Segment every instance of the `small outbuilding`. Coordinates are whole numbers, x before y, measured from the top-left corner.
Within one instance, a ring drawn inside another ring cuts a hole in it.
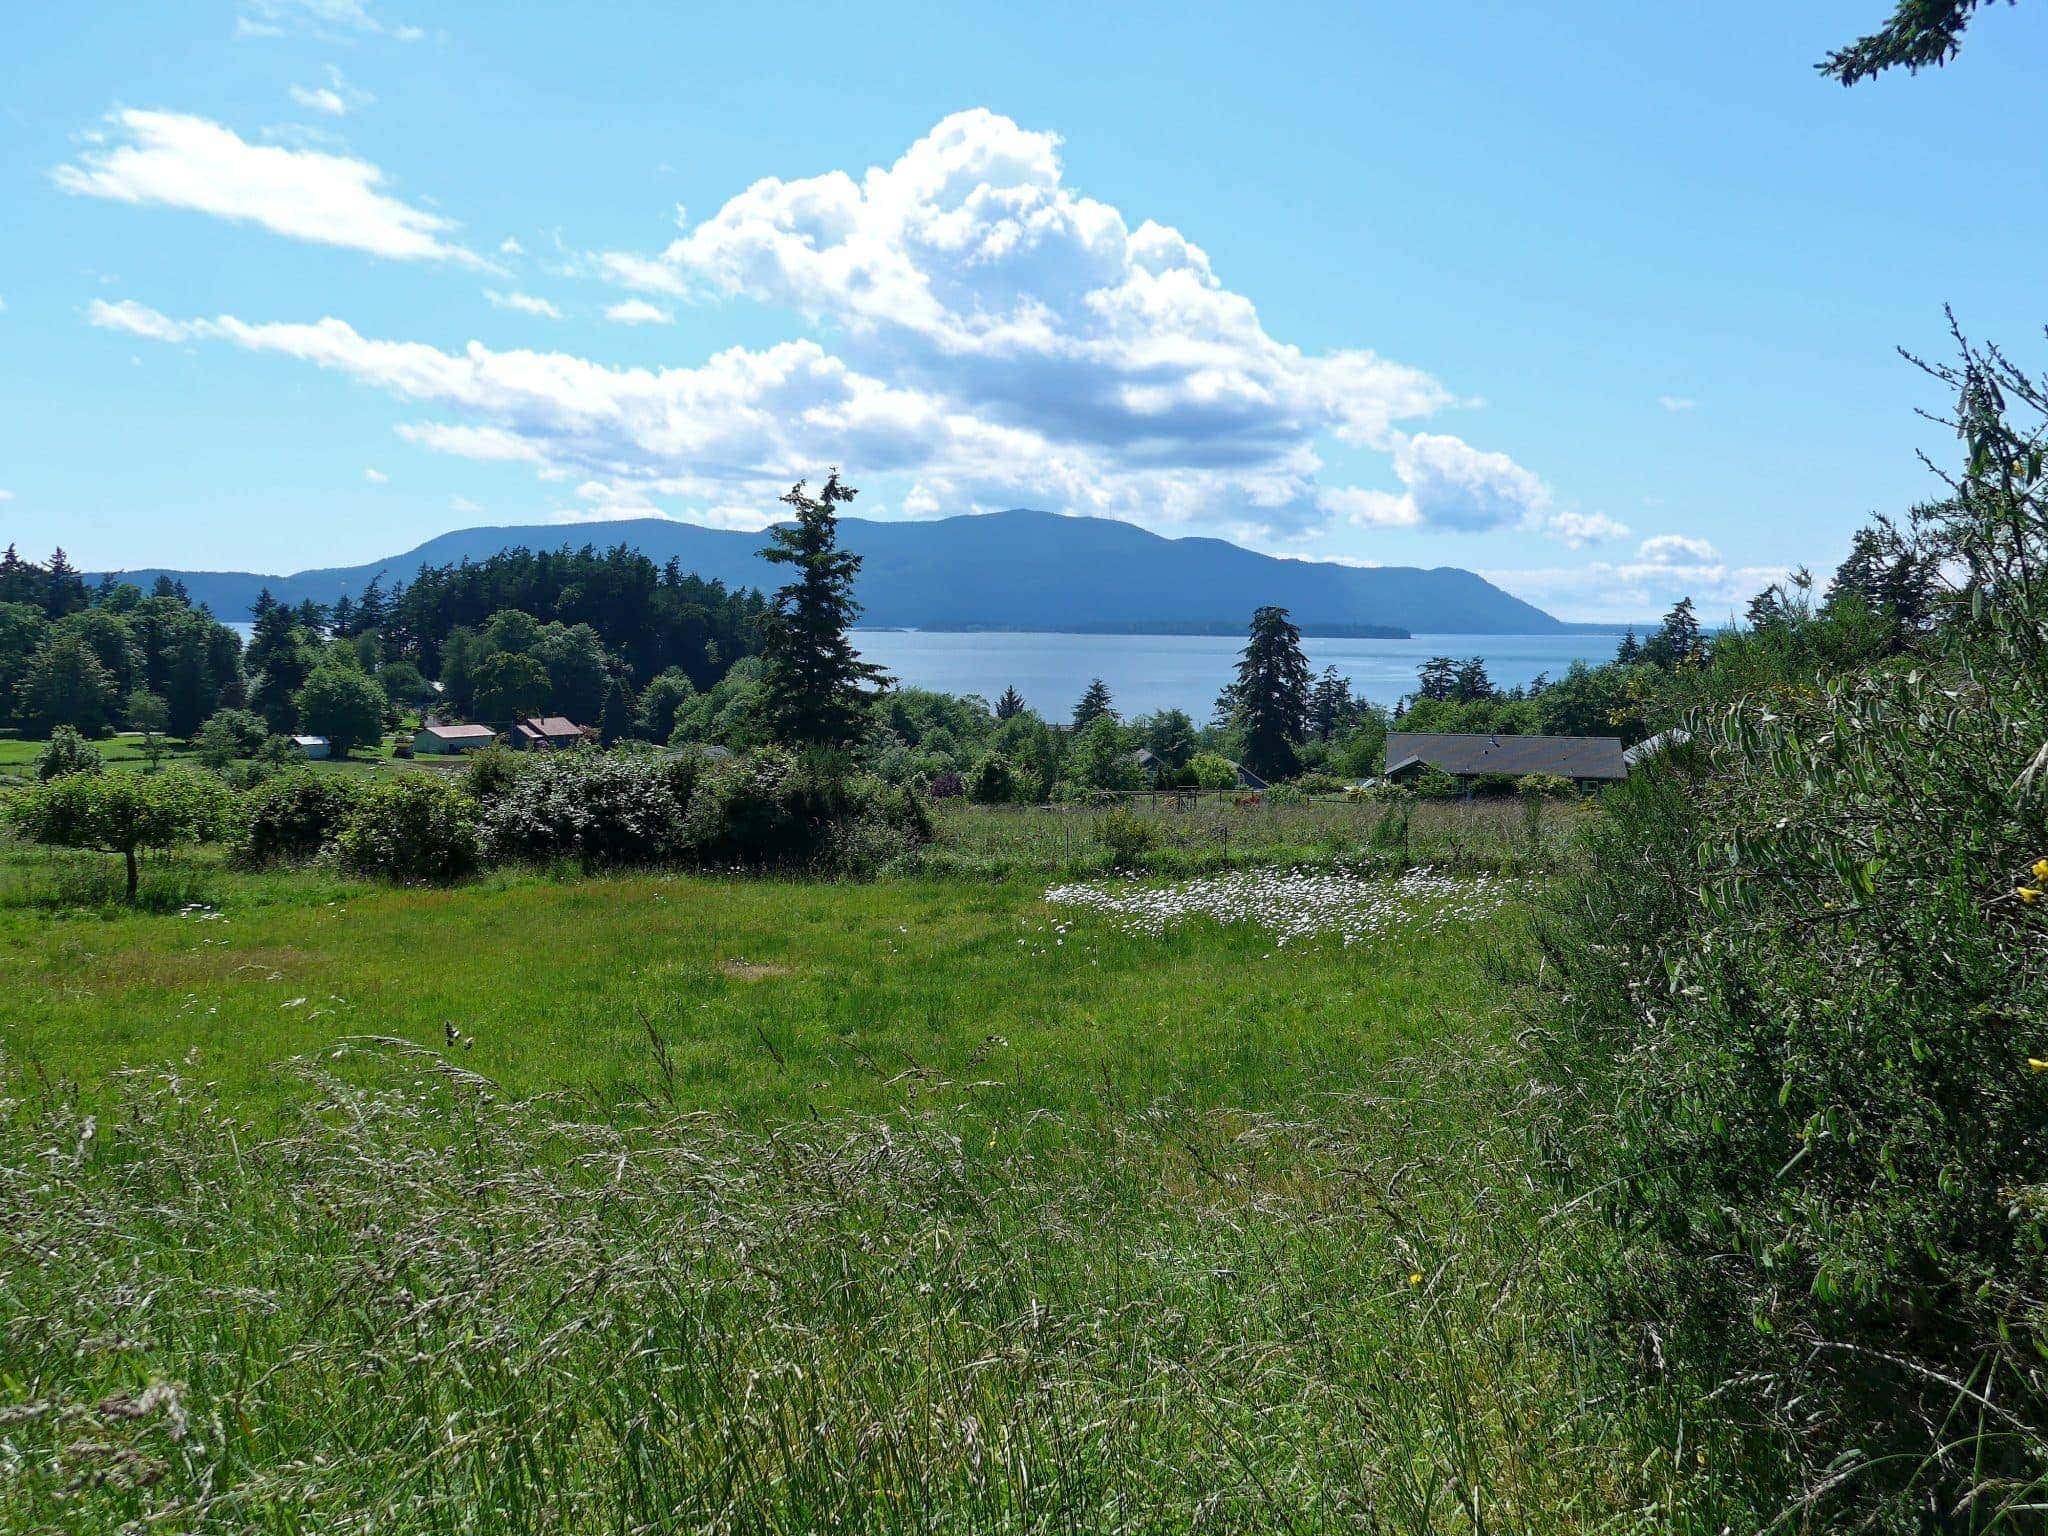
[[[515,722],[508,738],[512,745],[522,750],[553,750],[577,746],[592,738],[595,733],[563,716],[529,717]]]
[[[1624,778],[1627,773],[1619,738],[1494,734],[1391,732],[1386,741],[1386,779],[1398,783],[1409,781],[1429,767],[1469,784],[1478,778],[1499,775],[1515,778],[1538,774],[1569,779],[1582,790]]]
[[[433,723],[422,727],[413,737],[413,749],[416,755],[445,755],[472,752],[492,744],[497,738],[496,732],[481,724],[451,724]]]
[[[294,735],[291,739],[303,757],[308,760],[329,759],[332,755],[332,744],[328,737],[317,735]]]
[[[1625,750],[1623,754],[1624,765],[1630,771],[1671,749],[1685,745],[1692,740],[1691,733],[1680,728],[1671,728],[1656,734]]]

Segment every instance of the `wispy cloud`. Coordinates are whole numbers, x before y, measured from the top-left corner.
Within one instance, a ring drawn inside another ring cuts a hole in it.
[[[604,312],[607,319],[620,324],[633,325],[656,324],[665,325],[674,323],[674,316],[672,312],[647,301],[635,298],[622,301],[608,306]]]
[[[483,294],[493,307],[560,321],[566,317],[557,306],[547,299],[515,291],[509,292],[486,289]]]
[[[1696,408],[1698,402],[1693,398],[1668,394],[1660,394],[1657,398],[1657,402],[1666,412],[1677,413],[1689,412]]]
[[[371,8],[366,0],[244,0],[236,18],[236,36],[246,38],[271,38],[302,33],[333,41],[346,41],[364,37],[386,37],[405,42],[416,41],[424,35],[421,27],[388,21]]]
[[[380,486],[388,484],[390,477],[385,473],[373,467],[366,467],[363,473],[366,481],[371,485]]]
[[[341,117],[374,101],[372,94],[352,85],[338,67],[330,65],[326,71],[327,81],[326,85],[311,87],[293,83],[288,89],[289,97],[302,107],[334,117]]]
[[[120,110],[110,119],[122,142],[97,145],[51,173],[57,185],[69,193],[123,202],[187,209],[238,222],[252,223],[289,238],[349,248],[396,260],[446,261],[477,268],[488,264],[447,237],[456,227],[451,220],[395,199],[384,190],[385,173],[363,160],[319,151],[249,143],[227,127],[200,117],[160,111]]]

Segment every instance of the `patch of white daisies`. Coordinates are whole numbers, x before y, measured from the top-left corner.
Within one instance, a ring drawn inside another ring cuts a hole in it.
[[[1325,934],[1340,935],[1346,947],[1398,932],[1430,931],[1483,918],[1498,910],[1510,898],[1506,882],[1484,876],[1463,880],[1425,869],[1412,870],[1395,879],[1362,877],[1337,871],[1311,872],[1269,869],[1237,871],[1161,887],[1114,881],[1066,883],[1046,891],[1047,903],[1089,909],[1123,932],[1159,936],[1172,926],[1199,916],[1227,924],[1252,924],[1272,932],[1280,944]]]

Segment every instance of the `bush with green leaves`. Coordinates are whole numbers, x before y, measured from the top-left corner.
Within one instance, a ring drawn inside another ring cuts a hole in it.
[[[302,731],[329,738],[334,757],[345,757],[356,748],[380,741],[390,703],[378,683],[358,668],[338,659],[329,659],[314,668],[294,699]]]
[[[688,857],[687,810],[701,767],[697,756],[645,749],[634,751],[578,751],[548,754],[511,779],[483,805],[480,825],[485,856],[494,861],[549,862],[568,859],[588,868],[669,863]]]
[[[359,795],[354,781],[340,775],[313,773],[302,768],[272,777],[245,796],[241,805],[241,827],[235,850],[238,861],[253,867],[312,859],[329,847],[339,835]]]
[[[35,775],[38,781],[46,782],[72,774],[100,772],[103,766],[102,753],[71,726],[59,726],[35,758]]]
[[[703,775],[690,798],[685,839],[699,858],[721,865],[859,870],[920,846],[932,836],[929,813],[914,789],[891,787],[872,777],[842,775],[823,763],[805,760],[779,749],[769,748],[720,762]]]
[[[988,805],[1011,804],[1027,798],[1023,776],[1010,759],[993,752],[984,755],[975,762],[965,779],[966,798],[977,804]]]
[[[267,725],[259,716],[248,710],[229,708],[218,711],[204,723],[195,735],[192,744],[200,761],[210,768],[218,770],[239,759],[253,759],[259,755],[270,735]]]
[[[1192,772],[1197,785],[1203,790],[1225,790],[1237,785],[1237,768],[1230,760],[1215,752],[1199,752],[1192,758],[1187,766]]]
[[[482,862],[476,802],[459,787],[436,774],[409,771],[363,791],[351,807],[335,841],[339,864],[351,873],[403,883],[449,884],[473,874]]]
[[[1608,1295],[1645,1355],[1736,1409],[1773,1445],[1802,1529],[2037,1529],[2048,1481],[2048,747],[2048,601],[2037,595],[2048,552],[2042,433],[2008,429],[2005,411],[2023,399],[2048,421],[2048,395],[1993,356],[1971,355],[1955,374],[1970,462],[1946,502],[1922,512],[1924,545],[1957,580],[1943,624],[1913,660],[1775,681],[1753,696],[1691,713],[1691,743],[1666,752],[1600,797],[1582,859],[1544,924],[1546,1094],[1565,1114],[1553,1157],[1574,1198],[1600,1208],[1630,1246]]]
[[[1407,783],[1407,789],[1415,798],[1434,801],[1447,801],[1461,797],[1465,790],[1458,779],[1433,766],[1425,766]]]
[[[140,851],[208,840],[218,832],[223,792],[210,777],[174,770],[156,774],[75,772],[41,782],[11,798],[4,809],[17,831],[28,840],[52,846],[94,850],[123,856],[126,899],[132,903],[138,891]]]
[[[1135,867],[1144,853],[1154,847],[1158,841],[1158,829],[1148,817],[1123,806],[1114,806],[1097,820],[1094,829],[1095,839],[1110,851],[1115,867],[1126,869]]]

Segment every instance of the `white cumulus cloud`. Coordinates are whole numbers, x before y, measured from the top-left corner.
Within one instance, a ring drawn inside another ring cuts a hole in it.
[[[690,366],[617,367],[562,352],[442,347],[363,335],[340,318],[263,324],[232,316],[180,321],[131,303],[94,305],[94,323],[159,340],[216,342],[330,368],[443,416],[402,426],[407,441],[469,458],[530,462],[545,479],[580,485],[574,515],[647,515],[668,501],[707,521],[762,520],[787,481],[839,463],[870,490],[863,506],[917,517],[1024,505],[1119,517],[1171,532],[1203,532],[1270,547],[1303,549],[1338,520],[1372,528],[1533,532],[1575,544],[1626,533],[1611,517],[1568,509],[1533,470],[1424,423],[1462,402],[1430,374],[1359,347],[1313,352],[1269,335],[1249,298],[1225,286],[1202,249],[1174,228],[1132,218],[1066,185],[1057,138],[979,109],[947,117],[888,166],[752,185],[651,253],[606,252],[581,264],[635,293],[606,310],[620,323],[670,321],[669,303],[744,299],[795,311],[805,331],[770,347],[731,347]],[[1371,490],[1329,475],[1323,455],[1331,441],[1384,456],[1400,490]]]
[[[380,168],[345,155],[247,142],[227,127],[200,117],[160,111],[120,110],[111,116],[121,142],[91,146],[72,164],[61,165],[51,173],[58,187],[73,194],[192,210],[235,221],[253,223],[286,237],[358,250],[391,259],[446,261],[481,267],[477,256],[448,239],[453,222],[388,195]]]

